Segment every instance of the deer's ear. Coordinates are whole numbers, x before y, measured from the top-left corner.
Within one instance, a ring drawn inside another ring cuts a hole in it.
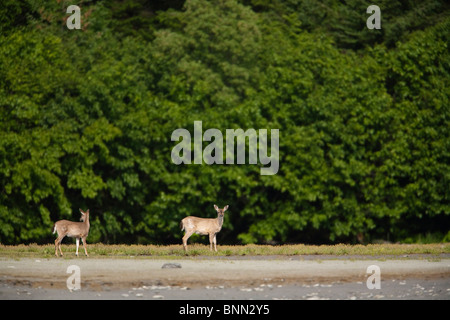
[[[80,213],[84,215],[86,213],[83,212],[81,208],[79,208]]]
[[[86,213],[89,214],[89,209],[87,209]]]
[[[224,207],[224,211],[226,211],[228,209],[229,205],[227,205]]]
[[[218,206],[214,204],[214,207],[217,212],[219,210]]]

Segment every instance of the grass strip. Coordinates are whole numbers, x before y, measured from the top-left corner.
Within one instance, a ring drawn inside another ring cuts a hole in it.
[[[219,245],[217,253],[210,251],[208,245],[198,244],[189,245],[189,256],[287,256],[310,255],[328,255],[335,256],[356,255],[371,256],[425,254],[435,255],[450,254],[450,243],[437,243],[435,244],[379,244],[357,245],[342,244],[330,245],[308,245],[300,244],[278,245]],[[185,257],[182,245],[142,245],[108,244],[97,243],[95,244],[88,244],[88,252],[90,256],[96,258],[107,257]],[[0,245],[0,257],[13,258],[20,258],[24,257],[35,258],[49,258],[54,257],[54,245],[23,244],[19,245]],[[75,255],[75,244],[62,244],[62,250],[66,257],[73,258]],[[80,250],[80,257],[84,256],[84,251]]]

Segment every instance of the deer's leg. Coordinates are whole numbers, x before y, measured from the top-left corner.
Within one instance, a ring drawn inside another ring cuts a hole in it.
[[[86,241],[86,237],[82,237],[83,247],[84,245],[85,255],[88,256],[89,256],[87,252]]]
[[[217,252],[216,241],[216,234],[214,234],[214,236],[213,240],[215,252]]]
[[[58,248],[59,246],[60,255],[63,256],[63,254],[61,248],[61,243],[62,239],[59,243],[59,244]]]
[[[214,233],[210,233],[209,235],[210,247],[210,251],[212,251],[212,249],[214,241],[215,234]]]
[[[57,257],[58,255],[58,254],[56,250],[56,247],[59,248],[59,254],[60,252],[62,258],[63,255],[61,249],[61,245],[62,239],[66,236],[64,235],[63,237],[59,236],[58,239],[55,240],[55,253]]]
[[[183,243],[184,251],[187,252],[187,241],[189,238],[193,233],[194,232],[190,232],[186,231],[186,232],[183,238],[182,237]]]
[[[80,238],[76,238],[76,255],[78,258],[78,251]]]
[[[58,250],[59,236],[55,241],[55,256],[58,257]]]

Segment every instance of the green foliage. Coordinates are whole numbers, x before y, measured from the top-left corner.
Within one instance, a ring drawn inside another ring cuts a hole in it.
[[[413,2],[402,5],[381,1],[382,29],[372,33],[365,28],[367,3],[353,0],[346,6],[336,1],[251,1],[199,0],[177,1],[156,5],[147,0],[82,2],[82,30],[67,30],[64,23],[68,1],[52,2],[30,0],[22,2],[7,1],[0,31],[0,243],[8,244],[51,241],[51,225],[59,219],[79,219],[78,208],[91,209],[90,242],[123,243],[172,243],[180,240],[179,220],[188,215],[215,217],[214,205],[230,204],[218,242],[238,243],[297,242],[317,243],[415,239],[422,234],[437,234],[447,242],[450,210],[449,203],[449,106],[450,70],[448,5],[438,1]],[[280,171],[274,176],[260,176],[258,165],[173,165],[170,156],[174,143],[169,139],[176,128],[186,128],[193,134],[193,122],[201,119],[204,129],[280,129]]]
[[[297,24],[301,25],[302,29],[331,37],[339,48],[356,50],[382,43],[390,47],[394,46],[399,40],[417,30],[423,29],[444,21],[449,18],[450,8],[448,1],[438,0],[418,0],[400,1],[380,0],[375,2],[364,0],[349,0],[345,1],[331,0],[300,0],[282,1],[260,0],[241,0],[246,4],[265,15],[271,20],[280,21],[284,23],[293,21]],[[366,20],[370,15],[366,13],[366,9],[373,4],[379,6],[381,13],[381,30],[369,30],[366,26]]]

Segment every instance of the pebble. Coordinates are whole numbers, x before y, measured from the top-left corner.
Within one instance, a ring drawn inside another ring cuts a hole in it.
[[[166,269],[170,268],[168,269],[177,268],[182,268],[181,264],[179,263],[166,263],[162,265],[162,269]]]

